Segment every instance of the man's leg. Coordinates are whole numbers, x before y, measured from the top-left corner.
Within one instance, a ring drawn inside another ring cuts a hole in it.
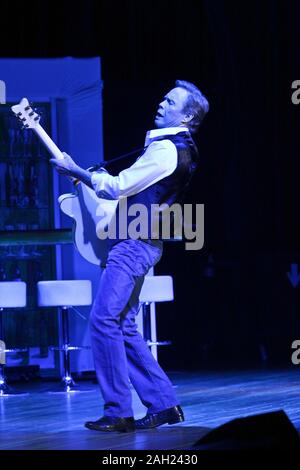
[[[123,333],[128,363],[128,370],[130,379],[142,402],[148,409],[148,413],[156,413],[161,411],[178,405],[178,401],[171,383],[167,376],[153,356],[147,344],[138,331],[135,319],[139,306],[139,297],[144,279],[144,276],[140,276],[137,280],[133,291],[126,307],[122,313],[122,321],[121,325]],[[157,250],[147,244],[143,243],[137,247],[137,255],[142,261],[144,258],[144,265],[147,266],[150,261],[153,266],[157,261]]]
[[[122,326],[128,363],[128,369],[130,380],[143,404],[148,408],[148,413],[156,413],[161,411],[178,405],[178,401],[171,383],[167,376],[153,356],[147,344],[138,331],[135,322],[133,309],[131,310],[124,320]]]
[[[121,328],[121,316],[129,301],[138,279],[146,274],[152,265],[160,258],[161,254],[158,249],[151,247],[144,248],[145,242],[130,240],[125,240],[112,247],[107,262],[107,266],[103,272],[100,286],[95,299],[91,313],[91,340],[96,372],[101,391],[105,402],[104,415],[112,417],[132,417],[131,392],[129,386],[129,374],[124,342],[124,338]]]
[[[91,342],[96,374],[105,404],[104,411],[104,416],[128,417],[133,416],[126,355],[124,346],[123,335],[120,326],[120,315],[128,300],[134,287],[134,278],[125,270],[123,270],[121,262],[117,263],[112,259],[112,263],[108,263],[102,275],[100,286],[96,295],[90,317],[91,331]]]

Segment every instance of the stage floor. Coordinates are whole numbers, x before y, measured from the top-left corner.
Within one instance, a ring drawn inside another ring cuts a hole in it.
[[[287,370],[256,370],[224,372],[175,372],[169,374],[174,384],[186,418],[185,422],[179,425],[165,426],[155,429],[126,434],[118,433],[103,433],[85,429],[83,425],[86,420],[97,420],[102,414],[102,402],[96,383],[84,381],[78,382],[82,390],[90,389],[90,391],[68,395],[47,393],[57,384],[51,382],[43,383],[36,382],[19,385],[15,388],[26,391],[29,395],[6,397],[0,397],[0,449],[15,450],[31,449],[36,450],[132,450],[187,449],[210,430],[235,418],[283,409],[296,428],[300,431],[300,366]],[[142,417],[146,412],[134,393],[134,409],[136,418]]]

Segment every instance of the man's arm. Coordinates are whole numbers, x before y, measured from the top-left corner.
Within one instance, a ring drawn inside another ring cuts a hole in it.
[[[173,173],[177,165],[177,150],[175,145],[169,140],[165,139],[160,141],[155,141],[151,143],[143,155],[132,165],[128,168],[120,172],[118,176],[113,176],[108,173],[93,173],[91,179],[92,184],[98,197],[106,199],[117,199],[134,195],[142,191],[153,184]]]
[[[93,189],[91,181],[92,172],[91,174],[88,170],[85,170],[76,164],[74,161],[67,153],[63,152],[64,160],[52,159],[50,161],[58,172],[59,173],[68,177],[72,179],[79,180],[88,186]]]
[[[91,179],[92,173],[87,170],[85,170],[82,168],[78,166],[77,166],[75,170],[72,173],[72,175],[75,179],[80,181],[92,189],[94,189],[92,184]]]
[[[59,173],[78,179],[91,188],[94,189],[98,197],[106,199],[116,199],[133,195],[142,191],[153,184],[173,173],[177,165],[177,150],[175,145],[169,140],[165,139],[160,141],[155,141],[151,143],[143,155],[132,165],[128,168],[120,172],[118,176],[113,176],[106,172],[90,172],[81,168],[73,161],[71,157],[64,153],[64,160],[50,160],[55,166]]]

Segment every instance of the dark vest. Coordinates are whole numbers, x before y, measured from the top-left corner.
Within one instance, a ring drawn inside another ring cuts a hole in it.
[[[142,221],[138,226],[137,231],[142,232],[139,238],[143,240],[162,239],[161,226],[162,213],[151,210],[155,204],[160,206],[164,204],[168,207],[176,203],[181,205],[184,200],[184,196],[193,175],[198,165],[199,157],[197,147],[188,132],[182,132],[175,135],[167,135],[153,140],[170,140],[175,144],[177,151],[177,165],[173,173],[150,186],[144,190],[134,195],[120,200],[115,214],[116,220],[112,223],[116,223],[116,239],[109,239],[108,244],[110,249],[115,244],[125,238],[132,238],[128,232],[128,228],[133,221],[138,218]],[[147,209],[145,217],[140,217],[138,212],[136,215],[127,215],[134,204],[142,204]],[[120,237],[119,229],[121,223],[123,232]],[[173,230],[171,229],[171,239]]]

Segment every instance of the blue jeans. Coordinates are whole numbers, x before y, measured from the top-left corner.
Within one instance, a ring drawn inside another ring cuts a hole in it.
[[[110,250],[106,267],[103,272],[100,285],[94,301],[91,313],[91,339],[93,355],[97,377],[105,404],[104,411],[104,416],[127,417],[133,416],[130,380],[143,404],[147,407],[149,413],[155,413],[174,406],[178,404],[171,382],[154,358],[146,343],[138,331],[135,319],[139,306],[139,296],[145,276],[149,270],[153,266],[160,260],[162,253],[162,244],[154,246],[143,241],[127,239],[118,243]]]

